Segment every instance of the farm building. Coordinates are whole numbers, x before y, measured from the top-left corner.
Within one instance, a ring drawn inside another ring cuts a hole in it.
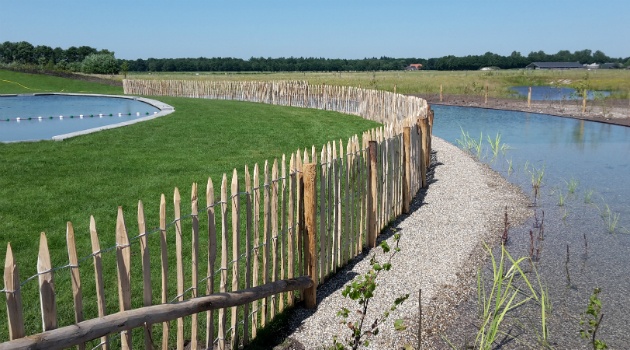
[[[406,68],[405,66],[405,70],[421,70],[423,66],[422,64],[409,64]]]
[[[577,62],[534,62],[524,67],[527,69],[584,69],[584,67],[581,63]]]

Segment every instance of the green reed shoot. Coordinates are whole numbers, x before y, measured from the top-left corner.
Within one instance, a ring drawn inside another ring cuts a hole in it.
[[[574,178],[572,178],[568,181],[566,181],[568,192],[570,194],[574,194],[579,184],[579,181]]]
[[[501,143],[501,134],[499,133],[498,132],[493,140],[488,134],[487,138],[488,142],[490,145],[493,156],[493,159],[497,157],[499,152],[500,152],[505,155],[505,151],[509,149],[508,145],[504,143]]]
[[[534,302],[540,307],[541,325],[542,333],[540,337],[544,346],[547,342],[548,337],[547,324],[547,314],[550,309],[547,293],[543,287],[538,274],[534,268],[536,281],[531,281],[521,267],[521,263],[528,261],[529,257],[523,257],[515,260],[506,249],[502,244],[501,255],[498,261],[488,246],[486,248],[490,255],[492,264],[492,278],[490,290],[486,289],[487,283],[481,273],[478,273],[477,288],[480,310],[481,323],[475,341],[476,349],[491,349],[494,343],[500,335],[504,336],[508,334],[499,329],[509,312],[527,303]]]

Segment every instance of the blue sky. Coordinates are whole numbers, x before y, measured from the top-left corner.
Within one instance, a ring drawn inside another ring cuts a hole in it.
[[[525,55],[532,51],[542,50],[549,54],[562,50],[600,50],[612,57],[630,57],[630,0],[531,0],[525,1],[503,0],[444,0],[422,1],[390,0],[315,0],[311,1],[293,0],[254,1],[246,0],[179,0],[109,0],[105,1],[83,0],[4,0],[0,7],[0,41],[27,41],[34,45],[45,45],[53,47],[87,46],[114,51],[119,59],[192,57],[324,57],[328,58],[403,57],[431,58],[452,55],[460,56],[482,54],[489,51],[503,55],[518,51]]]

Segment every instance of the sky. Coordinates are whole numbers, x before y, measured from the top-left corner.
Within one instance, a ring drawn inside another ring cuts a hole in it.
[[[113,51],[116,57],[122,59],[221,57],[249,58],[254,57],[315,57],[357,59],[384,56],[398,58],[427,58],[447,56],[483,55],[486,51],[509,56],[514,50],[526,55],[533,50],[555,53],[561,50],[600,50],[613,58],[630,56],[630,0],[530,0],[526,1],[504,0],[434,0],[430,1],[386,0],[290,0],[178,0],[105,0],[0,0],[0,42],[26,41],[34,45],[67,48],[73,46],[86,46]]]

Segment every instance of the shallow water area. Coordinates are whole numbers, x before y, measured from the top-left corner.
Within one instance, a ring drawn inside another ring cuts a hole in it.
[[[548,320],[549,340],[558,348],[583,348],[588,343],[579,337],[580,318],[586,309],[589,297],[595,287],[602,288],[600,298],[603,306],[604,320],[597,334],[612,348],[625,348],[630,342],[630,335],[626,332],[630,303],[630,190],[630,128],[594,122],[529,113],[446,106],[435,106],[434,134],[456,145],[463,140],[463,132],[483,146],[472,152],[511,182],[517,184],[531,197],[536,216],[520,227],[510,227],[507,249],[515,258],[539,252],[536,267],[548,289],[552,310]],[[517,314],[526,315],[521,321],[535,330],[541,316],[522,308]],[[499,151],[495,157],[488,140],[495,140],[500,136],[500,143],[508,146],[505,152]],[[534,197],[532,178],[542,173],[542,180],[538,198]],[[534,345],[538,340],[523,335],[521,340]],[[520,327],[513,323],[512,334],[518,336]],[[544,211],[543,238],[538,238]],[[472,305],[470,318],[476,318],[476,306]],[[516,341],[506,348],[520,348]]]
[[[565,87],[534,86],[530,89],[532,89],[531,99],[534,101],[550,101],[573,100],[582,100],[583,96],[577,93],[576,89]],[[587,93],[587,100],[601,99],[610,96],[610,91],[597,91],[589,90]],[[516,86],[511,88],[519,97],[528,97],[529,86]]]
[[[49,94],[45,95],[24,95],[0,96],[0,142],[33,141],[50,139],[54,136],[89,129],[115,124],[141,118],[159,112],[159,108],[133,98],[58,94]]]

